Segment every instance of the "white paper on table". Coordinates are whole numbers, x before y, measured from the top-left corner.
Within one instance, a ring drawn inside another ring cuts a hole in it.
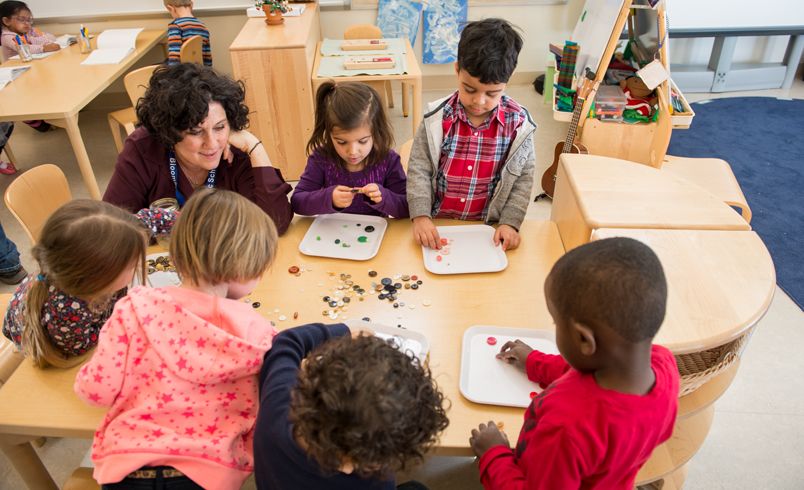
[[[108,64],[117,64],[127,56],[135,49],[137,36],[144,28],[134,28],[132,29],[109,29],[100,34],[97,38],[97,47],[81,64],[87,65]]]
[[[58,53],[58,51],[53,51],[49,52],[37,53],[32,53],[31,55],[32,59],[42,59]],[[8,60],[19,60],[19,55],[15,55],[13,56],[8,58]]]
[[[76,44],[77,40],[76,36],[67,34],[65,34],[56,38],[56,42],[61,48],[65,48],[72,44]]]
[[[16,79],[26,71],[30,69],[30,66],[18,66],[20,67],[0,68],[0,89],[4,88],[7,84]]]

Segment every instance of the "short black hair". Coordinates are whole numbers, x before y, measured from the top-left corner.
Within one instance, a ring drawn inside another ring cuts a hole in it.
[[[516,67],[519,53],[523,45],[523,40],[510,23],[502,19],[496,18],[491,18],[467,23],[461,34],[458,46],[457,61],[459,68],[464,70],[484,84],[507,83]]]
[[[248,107],[244,104],[245,90],[242,82],[233,80],[209,67],[192,63],[184,63],[168,66],[161,66],[154,71],[145,94],[138,102],[136,108],[138,120],[150,133],[167,146],[171,147],[184,138],[183,132],[197,126],[205,120],[209,111],[209,103],[214,101],[223,105],[231,131],[243,130],[248,124]]]
[[[335,473],[347,459],[354,467],[354,473],[366,478],[387,478],[395,472],[422,461],[425,454],[448,424],[444,406],[445,400],[428,369],[387,342],[374,336],[361,335],[355,338],[348,336],[339,337],[320,346],[309,354],[299,373],[298,385],[293,389],[289,416],[295,435],[304,441],[306,451],[326,473]]]
[[[664,320],[667,298],[667,284],[663,268],[658,258],[651,248],[639,241],[624,237],[616,237],[591,242],[571,250],[557,261],[549,275],[547,281],[551,302],[561,317],[593,327],[603,324],[614,330],[627,341],[637,343],[653,338]]]

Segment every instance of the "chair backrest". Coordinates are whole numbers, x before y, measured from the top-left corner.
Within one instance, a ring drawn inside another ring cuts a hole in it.
[[[180,61],[183,63],[190,63],[203,64],[203,38],[199,35],[191,37],[182,44],[180,51]]]
[[[344,33],[344,39],[348,40],[351,39],[377,39],[382,38],[382,31],[378,26],[370,24],[358,24],[347,27]]]
[[[72,199],[71,194],[66,177],[58,166],[51,164],[44,164],[26,171],[15,179],[7,188],[4,197],[6,205],[12,214],[20,223],[33,243],[37,243],[44,225],[49,216],[59,207]]]
[[[397,150],[401,160],[401,164],[406,174],[407,173],[409,160],[412,146],[413,142],[413,139],[409,139],[398,148],[400,149]]]
[[[134,70],[133,70],[125,75],[124,80],[124,85],[127,93],[135,109],[139,99],[144,96],[146,90],[147,90],[150,79],[153,73],[160,65],[151,65]]]

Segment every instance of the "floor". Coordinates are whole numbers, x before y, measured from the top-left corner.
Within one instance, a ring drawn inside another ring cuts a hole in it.
[[[690,464],[686,489],[796,489],[804,487],[804,372],[804,358],[800,350],[804,343],[804,313],[778,288],[769,312],[761,321],[745,353],[739,374],[727,393],[717,402],[714,423],[705,444]],[[39,135],[23,124],[18,124],[11,140],[21,170],[43,163],[58,163],[67,175],[74,197],[87,197],[66,133],[62,129]],[[105,188],[113,169],[116,153],[106,121],[106,114],[117,107],[90,105],[80,116],[81,129],[101,190]],[[509,87],[508,94],[528,108],[539,128],[535,137],[537,153],[537,178],[551,162],[554,145],[565,138],[566,124],[553,121],[550,109],[530,85]],[[436,490],[468,490],[480,488],[475,465],[470,458],[432,457],[411,475]],[[39,451],[56,481],[62,483],[83,458],[90,445],[88,440],[50,439]],[[0,218],[7,234],[20,248],[24,267],[35,271],[27,237],[6,208],[1,207]],[[689,95],[691,101],[724,96],[764,96],[804,99],[804,83],[799,78],[790,90],[777,90]],[[412,137],[410,121],[402,117],[397,93],[397,107],[390,112],[398,145]],[[5,458],[0,455],[0,490],[26,488]],[[532,204],[528,212],[528,219],[549,220],[550,202],[543,200]],[[425,91],[423,100],[433,100],[448,94],[447,90]],[[1,192],[14,177],[0,176]],[[11,287],[0,287],[0,292],[12,292]],[[243,488],[255,488],[252,479]]]

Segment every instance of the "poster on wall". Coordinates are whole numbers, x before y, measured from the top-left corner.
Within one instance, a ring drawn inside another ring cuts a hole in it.
[[[468,0],[441,0],[428,2],[424,10],[423,37],[423,63],[428,64],[444,64],[456,61],[458,44],[461,32],[467,20],[467,12]]]
[[[381,30],[384,38],[402,38],[407,37],[410,41],[411,45],[414,45],[418,31],[422,5],[420,1],[404,0],[379,0],[377,24]]]

